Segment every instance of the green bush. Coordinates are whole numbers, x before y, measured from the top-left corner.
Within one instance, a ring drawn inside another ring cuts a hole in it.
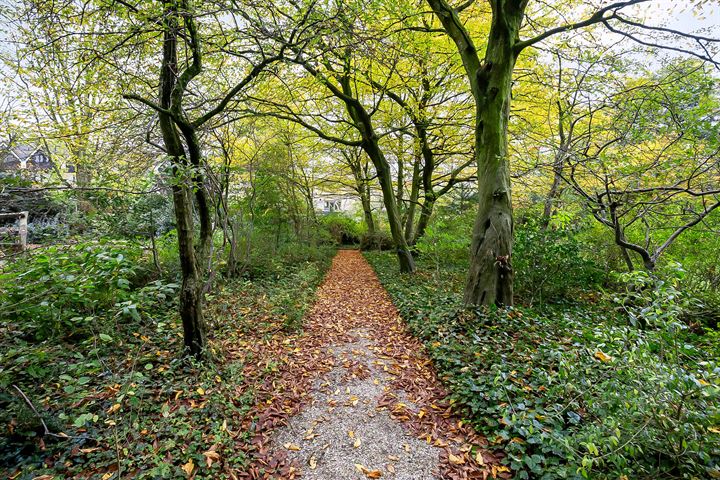
[[[396,276],[390,254],[366,254],[412,330],[425,344],[456,405],[473,425],[508,455],[503,461],[514,470],[516,478],[554,479],[559,478],[711,478],[720,476],[720,369],[713,354],[695,345],[686,330],[662,324],[663,328],[639,330],[609,309],[565,306],[561,309],[548,309],[546,313],[523,309],[490,311],[461,309],[461,277],[455,269],[444,272],[447,288],[437,290],[435,282],[422,275]],[[666,306],[677,301],[666,297],[657,301]],[[419,266],[432,269],[420,259]],[[668,291],[657,296],[673,295]]]
[[[440,272],[441,266],[464,266],[468,263],[471,236],[472,220],[469,213],[459,217],[438,216],[427,228],[424,235],[416,243],[415,248],[420,255],[429,258],[435,266],[436,273]]]
[[[339,245],[355,245],[359,244],[365,229],[362,223],[346,215],[339,213],[330,213],[319,218],[320,225],[326,229],[335,243]]]
[[[377,231],[372,234],[368,233],[363,234],[360,240],[360,246],[361,250],[394,250],[394,243],[389,233],[382,231]]]
[[[597,289],[602,279],[602,271],[595,262],[588,257],[589,248],[577,240],[575,233],[568,225],[555,225],[543,230],[537,220],[529,219],[516,227],[513,257],[513,266],[515,273],[515,290],[520,300],[529,305],[574,298],[578,292]]]
[[[3,288],[0,292],[0,320],[15,322],[26,329],[26,334],[40,340],[53,336],[82,337],[89,334],[97,325],[99,318],[106,318],[108,310],[120,315],[138,317],[137,296],[132,287],[144,262],[142,249],[135,243],[127,241],[88,241],[77,244],[64,246],[50,246],[30,252],[16,261],[5,265],[0,277]]]

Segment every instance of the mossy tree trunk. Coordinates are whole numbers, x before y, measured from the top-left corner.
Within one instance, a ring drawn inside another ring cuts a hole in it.
[[[178,64],[177,59],[177,41],[179,33],[179,5],[174,0],[167,0],[163,2],[165,13],[163,17],[163,55],[160,76],[160,102],[159,123],[164,142],[166,152],[171,161],[174,178],[172,189],[182,280],[180,296],[180,313],[184,334],[184,343],[187,354],[197,357],[202,357],[206,341],[206,328],[203,312],[203,256],[208,249],[209,223],[209,207],[206,201],[198,205],[201,219],[201,241],[196,251],[193,215],[193,190],[202,194],[196,193],[197,200],[206,200],[204,186],[195,184],[201,179],[195,165],[199,160],[199,149],[196,143],[189,148],[190,154],[186,152],[175,121],[171,113],[178,90],[177,77]],[[197,140],[193,135],[189,135],[191,140]]]
[[[475,138],[478,190],[478,209],[474,226],[470,254],[470,265],[464,295],[464,304],[469,305],[513,305],[513,276],[512,261],[513,231],[514,227],[511,188],[507,150],[507,127],[509,115],[512,77],[518,53],[515,46],[519,40],[519,32],[527,0],[491,0],[492,22],[484,57],[481,61],[473,42],[454,9],[444,0],[426,0],[442,24],[445,31],[455,43],[462,60],[476,107]]]

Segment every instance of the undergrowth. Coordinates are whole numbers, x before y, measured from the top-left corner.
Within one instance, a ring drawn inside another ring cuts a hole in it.
[[[182,329],[176,310],[176,282],[147,274],[149,260],[137,246],[128,242],[105,241],[41,250],[5,269],[0,301],[4,308],[0,317],[0,422],[4,430],[0,440],[0,476],[21,479],[50,475],[46,478],[177,478],[192,472],[195,478],[232,478],[230,472],[241,470],[247,461],[242,447],[249,434],[238,429],[242,418],[254,403],[254,386],[273,373],[272,368],[254,362],[254,350],[273,335],[284,335],[300,326],[300,321],[330,263],[331,249],[320,249],[305,261],[289,256],[274,259],[272,273],[226,281],[208,298],[206,314],[208,320],[210,360],[201,365],[179,357],[182,347]],[[22,301],[37,294],[38,300]]]
[[[414,334],[423,341],[459,409],[496,448],[505,452],[504,462],[513,469],[516,478],[596,478],[601,479],[720,478],[720,369],[712,350],[701,347],[708,339],[696,337],[675,320],[658,324],[659,313],[675,311],[677,292],[664,292],[665,303],[634,310],[654,318],[653,328],[640,329],[608,305],[556,305],[544,311],[519,308],[495,311],[465,310],[460,305],[464,270],[456,268],[431,275],[438,265],[419,259],[420,272],[411,276],[397,274],[393,256],[375,252],[366,254]]]

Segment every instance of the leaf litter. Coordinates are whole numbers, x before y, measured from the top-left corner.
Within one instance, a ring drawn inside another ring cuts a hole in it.
[[[358,251],[340,250],[317,293],[315,303],[306,317],[302,335],[269,341],[264,348],[255,349],[257,365],[264,363],[273,372],[258,389],[255,405],[242,421],[243,429],[250,433],[250,441],[240,441],[238,446],[253,460],[248,468],[237,477],[249,479],[304,478],[322,480],[384,478],[397,480],[509,478],[496,455],[487,449],[487,441],[462,421],[453,408],[421,343],[407,332],[405,325],[371,267]]]

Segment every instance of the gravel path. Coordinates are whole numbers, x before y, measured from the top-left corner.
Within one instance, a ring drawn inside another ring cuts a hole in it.
[[[318,293],[315,303],[305,320],[303,334],[282,343],[278,377],[266,386],[267,398],[253,409],[254,420],[246,426],[254,435],[255,461],[240,478],[273,479],[359,480],[370,478],[403,480],[458,479],[472,480],[506,476],[495,457],[486,449],[487,441],[462,422],[453,409],[422,344],[408,333],[405,325],[371,267],[358,251],[339,251]]]
[[[440,449],[417,438],[390,416],[387,408],[379,407],[378,400],[391,389],[392,376],[383,371],[381,359],[369,348],[371,342],[366,331],[359,329],[349,332],[354,341],[329,348],[339,366],[316,383],[312,403],[299,415],[290,419],[289,424],[277,433],[274,444],[288,451],[288,457],[301,465],[303,478],[323,480],[379,478],[410,480],[437,478]],[[363,373],[350,374],[351,367]]]

